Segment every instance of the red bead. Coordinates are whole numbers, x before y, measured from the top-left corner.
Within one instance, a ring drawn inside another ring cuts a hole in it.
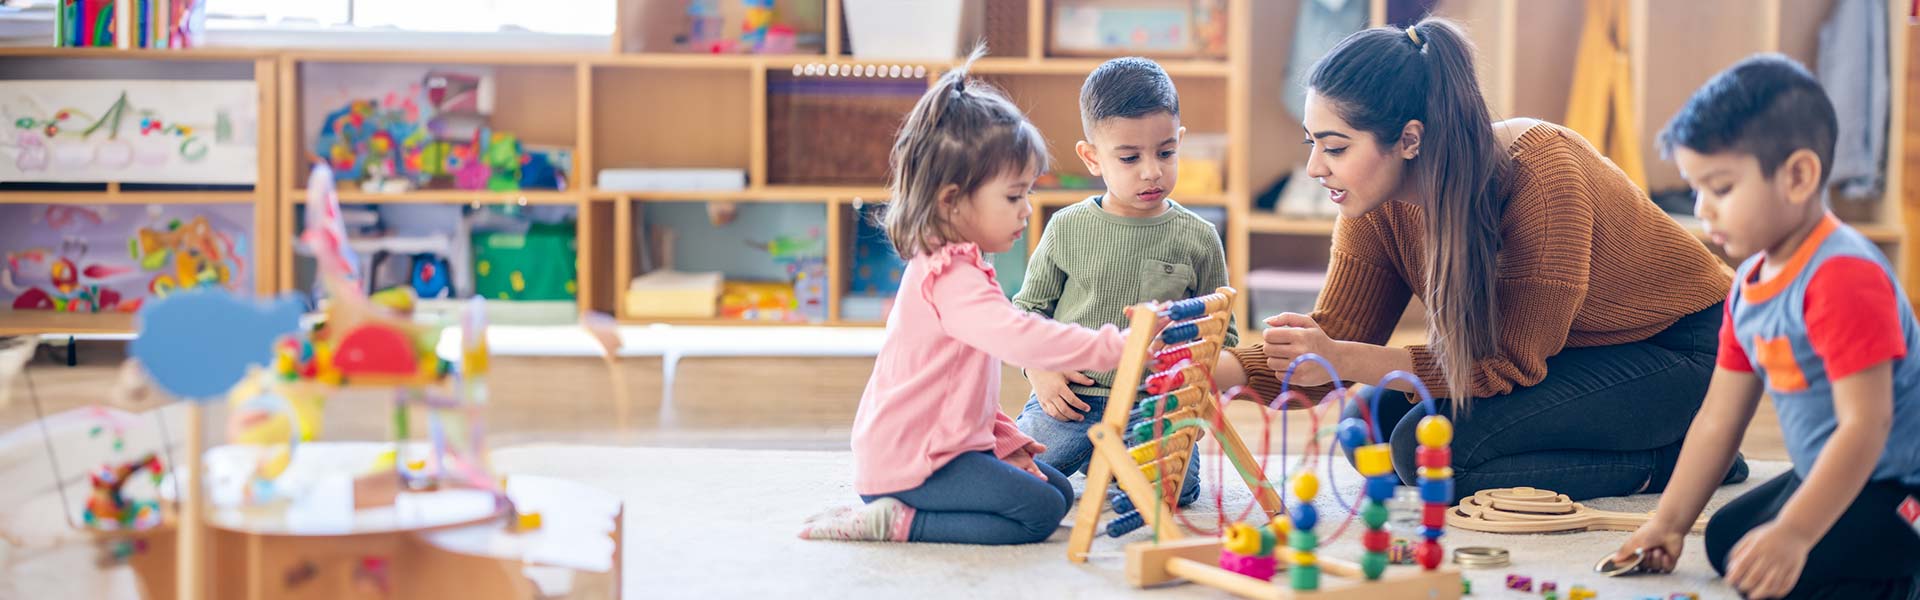
[[[1367,551],[1374,552],[1383,552],[1387,550],[1391,544],[1391,534],[1385,530],[1368,530],[1363,534],[1362,539],[1363,548]]]
[[[1422,446],[1416,449],[1417,466],[1431,468],[1450,467],[1450,447],[1436,447]]]
[[[1444,553],[1440,545],[1437,541],[1428,540],[1423,542],[1416,547],[1415,552],[1416,561],[1426,570],[1436,569],[1441,563]]]
[[[1446,514],[1449,507],[1443,504],[1431,503],[1423,505],[1422,518],[1422,525],[1427,527],[1438,528],[1444,527]]]

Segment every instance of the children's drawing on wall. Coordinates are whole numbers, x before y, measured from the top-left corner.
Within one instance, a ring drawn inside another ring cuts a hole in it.
[[[250,207],[243,205],[92,206],[88,205],[0,205],[0,253],[6,260],[0,267],[0,303],[13,309],[85,313],[137,311],[146,299],[163,297],[176,291],[207,287],[243,292],[252,286],[246,224],[251,222]]]
[[[4,118],[4,134],[0,134],[0,182],[117,182],[140,183],[254,184],[257,174],[257,88],[252,81],[32,80],[8,82],[7,92],[0,92],[0,118]]]

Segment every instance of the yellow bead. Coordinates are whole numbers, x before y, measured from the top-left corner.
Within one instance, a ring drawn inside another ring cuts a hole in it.
[[[1450,479],[1453,475],[1453,470],[1449,467],[1441,467],[1437,468],[1427,467],[1422,467],[1418,469],[1419,477],[1431,480],[1437,480]]]
[[[1417,439],[1422,446],[1441,447],[1446,446],[1450,443],[1453,433],[1452,425],[1446,417],[1438,415],[1430,415],[1422,418],[1417,427]]]
[[[1317,557],[1314,552],[1302,551],[1294,551],[1291,558],[1292,564],[1298,566],[1310,566],[1317,564]]]
[[[1363,476],[1372,477],[1393,474],[1393,470],[1390,446],[1386,444],[1375,444],[1361,447],[1354,451],[1354,458],[1356,470]]]
[[[1260,537],[1257,531],[1252,526],[1245,523],[1236,523],[1229,529],[1223,543],[1225,549],[1241,556],[1253,556],[1259,552],[1260,544]]]
[[[1284,541],[1291,531],[1291,524],[1289,519],[1282,516],[1273,520],[1268,523],[1268,527],[1275,535],[1277,539]]]
[[[1295,477],[1293,484],[1293,490],[1296,497],[1304,502],[1311,502],[1317,495],[1319,483],[1316,476],[1311,472],[1303,472]]]

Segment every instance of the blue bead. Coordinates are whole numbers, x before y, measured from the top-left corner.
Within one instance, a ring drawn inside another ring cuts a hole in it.
[[[1358,448],[1367,444],[1368,428],[1366,422],[1361,419],[1355,417],[1343,419],[1340,424],[1338,432],[1338,439],[1343,446],[1349,449]]]
[[[1422,478],[1419,483],[1422,502],[1450,504],[1453,500],[1453,483],[1451,479],[1432,480]]]
[[[1196,299],[1188,299],[1175,302],[1168,308],[1165,314],[1171,319],[1177,321],[1192,319],[1204,315],[1206,306],[1203,300]]]
[[[1295,530],[1312,530],[1317,523],[1317,512],[1312,504],[1293,504],[1288,508]]]
[[[1366,495],[1369,499],[1384,502],[1392,498],[1399,483],[1397,475],[1390,474],[1368,478],[1366,484]]]
[[[1444,534],[1444,529],[1439,528],[1421,527],[1421,536],[1427,540],[1439,540]]]
[[[1198,336],[1198,326],[1191,323],[1182,323],[1184,324],[1173,325],[1168,327],[1162,331],[1161,339],[1164,344],[1176,344],[1192,340]]]
[[[1144,518],[1139,512],[1131,512],[1119,516],[1109,523],[1107,529],[1107,534],[1111,537],[1117,538],[1125,535],[1144,526]]]

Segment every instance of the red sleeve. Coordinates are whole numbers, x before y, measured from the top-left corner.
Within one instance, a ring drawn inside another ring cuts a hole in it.
[[[1885,361],[1905,357],[1907,345],[1902,328],[1900,306],[1888,274],[1877,264],[1869,260],[1855,257],[1838,257],[1824,262],[1810,280],[1806,294],[1804,308],[1809,340],[1815,352],[1825,363],[1828,380],[1838,380]]]
[[[1719,344],[1717,360],[1717,366],[1732,371],[1747,373],[1753,372],[1750,360],[1744,349],[1739,343],[1734,327],[1731,311],[1733,302],[1730,298],[1726,304],[1719,336]]]

